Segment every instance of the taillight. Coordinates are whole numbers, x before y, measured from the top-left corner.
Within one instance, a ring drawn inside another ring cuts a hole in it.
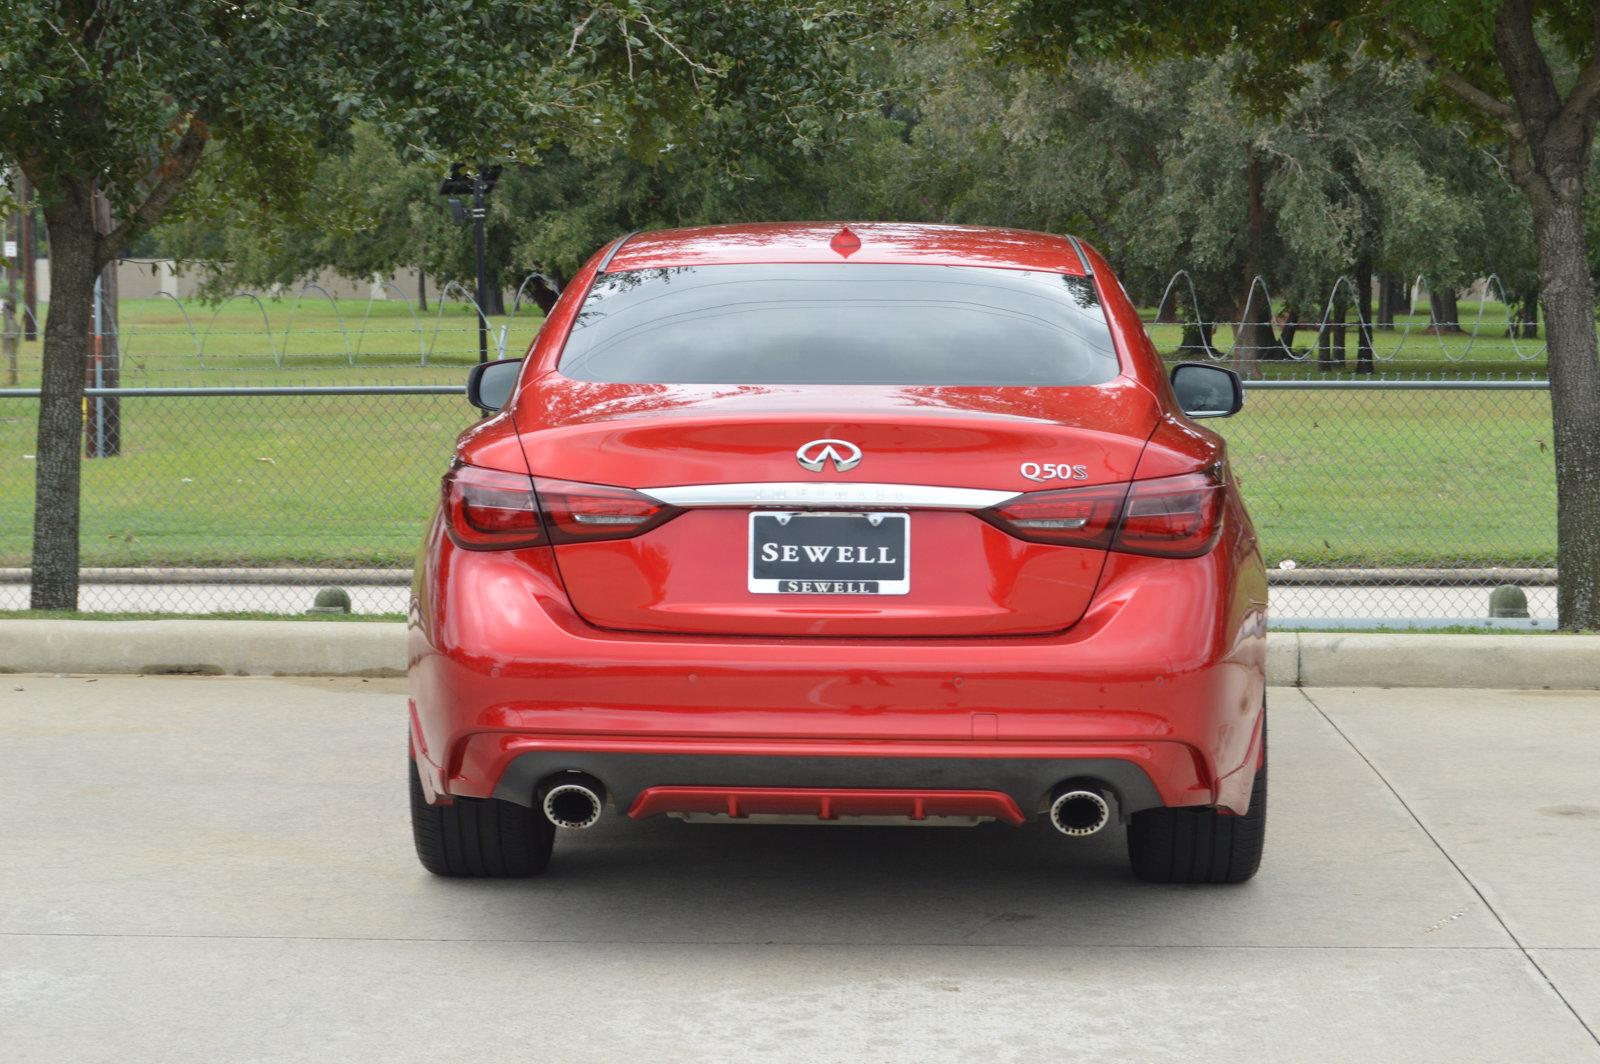
[[[1209,552],[1220,534],[1223,481],[1217,469],[1198,473],[1114,485],[1025,493],[978,515],[1016,537],[1030,541],[1168,557],[1195,557]]]
[[[979,515],[1011,534],[1028,541],[1087,547],[1104,550],[1109,548],[1128,488],[1126,484],[1035,492],[1020,495]]]
[[[1124,515],[1112,549],[1130,553],[1172,557],[1197,557],[1210,551],[1220,535],[1223,484],[1215,470],[1133,483],[1124,508]]]
[[[474,550],[508,549],[541,545],[546,541],[531,478],[525,475],[458,464],[442,480],[442,499],[451,537],[459,547]]]
[[[542,478],[534,478],[538,498],[546,520],[547,533],[552,543],[576,542],[628,538],[642,533],[661,524],[679,513],[678,509],[626,488],[578,483]]]
[[[451,537],[461,547],[474,550],[514,549],[551,544],[629,538],[665,522],[680,511],[630,489],[541,478],[459,464],[443,478],[443,501]]]

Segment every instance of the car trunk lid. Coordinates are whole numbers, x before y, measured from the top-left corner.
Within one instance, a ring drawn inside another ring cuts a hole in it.
[[[556,544],[557,560],[574,607],[588,622],[606,628],[660,632],[776,636],[962,636],[1062,631],[1083,615],[1099,579],[1104,550],[1023,541],[975,514],[1021,492],[1128,482],[1158,413],[1152,395],[1127,378],[1085,387],[735,386],[583,382],[551,373],[525,387],[515,412],[529,468],[536,477],[633,488],[682,508],[680,515],[634,538]]]

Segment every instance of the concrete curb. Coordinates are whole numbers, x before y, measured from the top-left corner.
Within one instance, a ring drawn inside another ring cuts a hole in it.
[[[406,663],[406,628],[402,623],[382,622],[157,620],[145,621],[0,620],[0,669],[13,672],[238,675],[403,675]]]
[[[1294,638],[1298,644],[1296,683],[1306,687],[1406,687],[1516,689],[1600,689],[1600,636],[1545,634],[1511,635],[1282,633],[1269,635],[1269,640]]]
[[[369,622],[160,620],[156,621],[22,620],[0,620],[0,671],[36,673],[188,673],[204,675],[403,675],[406,659],[406,627],[399,623]],[[1336,634],[1277,632],[1268,634],[1267,681],[1274,686],[1343,687],[1440,687],[1506,689],[1600,689],[1600,637],[1572,635]]]

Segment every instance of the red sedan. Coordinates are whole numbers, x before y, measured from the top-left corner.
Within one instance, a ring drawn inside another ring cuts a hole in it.
[[[1181,364],[1168,375],[1121,286],[1097,251],[1075,238],[968,226],[803,223],[707,227],[625,235],[598,253],[563,292],[525,358],[477,367],[468,395],[490,415],[462,434],[416,569],[410,617],[410,783],[415,842],[424,867],[443,876],[528,876],[546,868],[557,829],[586,829],[605,814],[712,822],[767,819],[846,823],[1045,824],[1071,838],[1125,824],[1133,873],[1155,882],[1241,882],[1256,873],[1262,851],[1266,801],[1265,569],[1219,437],[1196,422],[1241,408],[1240,380],[1218,365]]]

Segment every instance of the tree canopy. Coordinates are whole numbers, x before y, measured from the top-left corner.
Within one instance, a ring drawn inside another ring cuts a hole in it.
[[[319,159],[329,150],[348,148],[353,120],[363,117],[408,158],[510,161],[535,159],[549,144],[605,141],[642,156],[666,151],[731,113],[746,127],[781,126],[792,143],[809,144],[854,106],[837,43],[854,28],[832,5],[761,2],[728,5],[702,0],[669,4],[487,1],[470,4],[391,4],[367,0],[318,0],[238,4],[188,0],[149,4],[4,0],[0,4],[0,75],[8,89],[0,114],[0,152],[23,165],[48,202],[73,177],[90,177],[111,200],[119,221],[102,246],[103,259],[159,219],[201,165],[251,192],[261,204],[293,204],[310,189]]]
[[[993,52],[1042,69],[1060,71],[1093,54],[1141,64],[1177,57],[1239,57],[1230,77],[1231,96],[1261,115],[1282,115],[1314,81],[1307,59],[1324,58],[1335,79],[1347,77],[1365,56],[1419,63],[1427,74],[1418,96],[1420,107],[1434,118],[1466,122],[1479,139],[1499,145],[1531,215],[1541,303],[1546,313],[1558,491],[1558,609],[1563,627],[1600,628],[1600,351],[1597,347],[1589,191],[1596,120],[1600,118],[1600,7],[1571,0],[1336,0],[1314,4],[1297,0],[1183,0],[1153,5],[1134,0],[1098,0],[1090,4],[1062,4],[1046,0],[995,0],[975,7]],[[1264,237],[1258,194],[1263,186],[1260,159],[1252,153],[1244,166],[1253,207],[1246,222],[1246,244],[1259,253]]]
[[[1491,150],[1469,143],[1465,128],[1431,123],[1410,105],[1425,75],[1419,65],[1361,59],[1357,79],[1339,79],[1324,65],[1307,64],[1304,83],[1277,117],[1250,113],[1233,102],[1228,87],[1243,57],[1231,53],[1217,62],[1176,58],[1141,66],[1088,57],[1062,70],[996,65],[971,37],[959,32],[854,50],[857,68],[872,62],[881,106],[839,120],[821,146],[747,132],[734,154],[723,137],[640,158],[614,143],[553,144],[531,164],[507,168],[490,204],[490,273],[509,288],[533,270],[561,278],[618,231],[702,222],[793,217],[852,217],[999,224],[1084,234],[1113,253],[1131,290],[1152,304],[1180,266],[1195,280],[1200,314],[1215,321],[1237,316],[1247,296],[1243,154],[1253,145],[1263,153],[1264,238],[1255,269],[1314,321],[1337,281],[1365,263],[1371,270],[1448,289],[1485,273],[1520,276],[1531,257],[1526,212]],[[313,180],[318,192],[298,213],[286,214],[201,180],[162,235],[161,248],[181,258],[215,260],[214,293],[292,283],[328,267],[353,278],[411,265],[442,281],[471,277],[470,243],[435,193],[439,168],[426,162],[408,164],[376,127],[358,126],[352,146],[324,157]]]
[[[835,4],[757,0],[730,5],[711,0],[476,1],[272,0],[242,4],[219,0],[0,0],[0,161],[20,166],[37,190],[51,245],[52,304],[46,330],[35,484],[32,601],[36,608],[74,608],[77,594],[80,407],[95,273],[164,217],[199,175],[274,210],[289,210],[315,193],[314,179],[324,154],[352,150],[356,120],[370,124],[403,157],[476,163],[529,161],[553,144],[608,144],[639,157],[665,153],[709,130],[781,126],[791,143],[807,144],[855,106],[841,45],[857,28],[848,10]]]

